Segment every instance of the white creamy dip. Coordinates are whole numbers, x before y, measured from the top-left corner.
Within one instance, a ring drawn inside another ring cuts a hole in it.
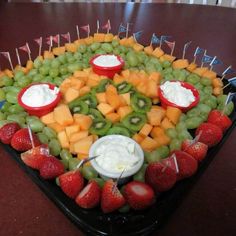
[[[186,107],[188,107],[191,103],[195,101],[195,98],[191,90],[183,87],[180,82],[174,82],[168,81],[161,85],[160,87],[162,91],[165,98],[171,102],[179,106]]]
[[[53,90],[49,88],[49,85],[45,84],[37,84],[29,87],[24,93],[21,99],[24,104],[31,107],[39,107],[47,105],[53,102],[56,98],[59,91],[59,90],[56,86]]]
[[[95,151],[95,155],[99,155],[100,156],[96,158],[96,161],[101,168],[107,171],[112,172],[121,172],[125,169],[126,171],[130,169],[135,166],[140,159],[140,158],[137,154],[136,150],[135,143],[125,140],[119,140],[119,142],[116,141],[118,140],[105,140],[99,144]]]
[[[98,66],[105,67],[112,67],[120,65],[122,63],[118,60],[117,56],[113,55],[102,55],[98,56],[98,57],[94,59],[93,63]]]

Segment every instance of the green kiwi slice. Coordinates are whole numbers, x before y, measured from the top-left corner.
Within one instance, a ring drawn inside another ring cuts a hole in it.
[[[145,113],[149,111],[150,111],[152,104],[152,103],[151,99],[141,94],[136,92],[137,93],[132,94],[131,99],[131,105],[132,109],[136,112]]]
[[[97,101],[96,96],[90,93],[87,94],[79,98],[79,100],[85,102],[88,106],[90,108],[96,108],[97,104]]]
[[[89,110],[89,109],[88,105],[84,102],[83,101],[79,101],[76,106],[72,108],[72,112],[75,113],[86,114],[84,115],[88,114]]]
[[[126,93],[130,91],[132,87],[133,86],[125,81],[124,82],[117,84],[116,87],[119,94],[121,94]]]
[[[90,130],[89,130],[91,134],[95,134],[100,136],[104,136],[108,131],[112,125],[112,122],[108,120],[104,119],[95,119],[94,121],[93,119],[93,124],[91,125]]]
[[[93,108],[91,108],[89,109],[87,114],[94,120],[95,119],[104,119],[104,118],[101,112]]]
[[[107,85],[112,84],[113,84],[112,80],[108,79],[104,79],[102,80],[101,80],[99,84],[96,88],[96,92],[98,93],[105,92],[106,88]]]
[[[118,126],[114,126],[108,130],[107,135],[117,134],[125,136],[130,137],[130,131],[125,127]]]
[[[132,132],[136,132],[140,130],[147,121],[146,115],[141,113],[131,112],[133,113],[131,113],[125,117],[124,118],[122,121],[122,124]]]

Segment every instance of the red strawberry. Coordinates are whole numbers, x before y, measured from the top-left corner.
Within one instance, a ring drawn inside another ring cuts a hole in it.
[[[197,170],[198,166],[198,162],[190,155],[187,153],[183,151],[176,150],[173,152],[176,156],[179,172],[177,176],[178,180],[192,176]]]
[[[49,153],[49,149],[47,145],[45,144],[41,144],[43,145],[38,146],[27,151],[23,153],[21,153],[21,158],[24,163],[32,168],[37,169],[39,170],[41,166],[47,157],[50,156]]]
[[[144,209],[148,207],[153,204],[155,199],[155,195],[153,189],[148,185],[142,182],[138,181],[132,181],[125,185],[124,188],[124,194],[125,198],[130,206],[131,206],[131,208],[138,210]]]
[[[101,197],[101,207],[103,212],[105,213],[109,213],[118,209],[124,205],[125,203],[125,199],[122,194],[121,194],[114,181],[110,179],[106,181],[103,187]]]
[[[174,170],[167,165],[162,164],[164,163],[158,162],[154,162],[150,164],[147,167],[145,174],[145,180],[155,191],[160,192],[166,191],[173,187],[176,182],[177,177],[176,174],[175,170]]]
[[[82,175],[79,171],[69,171],[59,176],[59,180],[60,186],[63,192],[69,197],[74,199],[79,193],[82,189],[84,185],[84,179]]]
[[[100,201],[101,194],[101,190],[98,184],[95,180],[92,180],[86,185],[76,198],[76,202],[80,207],[85,208],[87,209],[92,208],[98,205]]]
[[[45,179],[51,179],[55,178],[64,173],[64,167],[62,163],[55,157],[54,156],[50,156],[45,159],[45,160],[42,164],[39,170],[40,172],[40,176]]]
[[[182,142],[182,149],[185,153],[186,152],[196,159],[196,160],[200,162],[201,161],[204,159],[207,153],[208,147],[207,145],[201,142],[197,142],[193,143],[195,141],[187,139]]]
[[[0,141],[5,144],[10,144],[11,142],[11,140],[13,136],[16,132],[16,131],[20,129],[20,127],[18,123],[12,122],[14,123],[8,123],[1,127],[0,130]]]
[[[222,111],[217,110],[213,110],[209,113],[207,122],[210,123],[214,124],[220,128],[221,128],[222,132],[226,131],[232,124],[232,122],[229,117],[221,112]]]
[[[32,145],[30,139],[29,133],[27,128],[23,128],[19,130],[13,135],[11,142],[11,145],[15,150],[20,151],[26,151],[31,149],[32,147]],[[32,134],[35,147],[40,145],[41,144],[39,140],[35,134],[33,132]]]
[[[213,124],[209,123],[202,123],[197,129],[195,133],[196,137],[201,131],[201,134],[199,138],[199,142],[201,142],[207,145],[209,146],[207,147],[211,147],[219,143],[223,136],[222,130],[217,126]]]

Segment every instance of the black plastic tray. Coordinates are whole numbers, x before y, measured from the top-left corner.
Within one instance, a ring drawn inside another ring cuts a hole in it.
[[[120,235],[124,236],[129,235],[147,235],[161,226],[167,220],[169,215],[174,211],[184,197],[186,193],[198,179],[208,166],[213,159],[215,155],[226,140],[235,127],[236,125],[236,110],[230,115],[233,122],[232,126],[228,129],[220,143],[213,148],[209,149],[207,156],[201,163],[196,174],[190,178],[180,181],[170,190],[157,196],[156,202],[154,206],[144,211],[131,211],[128,213],[121,213],[117,212],[109,214],[103,214],[99,208],[89,210],[85,210],[76,205],[74,201],[68,198],[55,183],[55,181],[45,181],[39,176],[38,172],[26,166],[21,160],[18,153],[9,146],[0,144],[6,149],[22,168],[31,178],[44,192],[64,213],[76,225],[83,231],[89,235]]]

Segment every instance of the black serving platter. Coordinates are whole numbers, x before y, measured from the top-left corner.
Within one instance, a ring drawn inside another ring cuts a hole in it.
[[[41,178],[37,172],[24,164],[19,157],[20,154],[13,150],[10,146],[1,144],[10,153],[12,158],[15,159],[20,166],[29,176],[43,191],[63,212],[70,220],[88,235],[112,235],[117,236],[121,235],[124,236],[128,235],[133,236],[142,236],[150,234],[153,231],[158,229],[163,223],[167,221],[168,217],[175,209],[183,199],[186,194],[206,169],[211,162],[218,151],[236,126],[236,111],[234,110],[230,117],[233,122],[232,126],[228,129],[220,143],[216,146],[208,150],[207,156],[199,165],[197,173],[193,176],[187,179],[177,182],[174,187],[170,190],[157,196],[155,204],[150,208],[143,211],[131,211],[127,213],[122,213],[116,212],[108,214],[103,214],[101,209],[97,208],[89,210],[81,209],[73,200],[68,198],[55,183],[55,181],[47,181]],[[228,93],[233,88],[228,88],[230,89],[224,93]],[[236,103],[235,98],[234,99],[234,103]]]

